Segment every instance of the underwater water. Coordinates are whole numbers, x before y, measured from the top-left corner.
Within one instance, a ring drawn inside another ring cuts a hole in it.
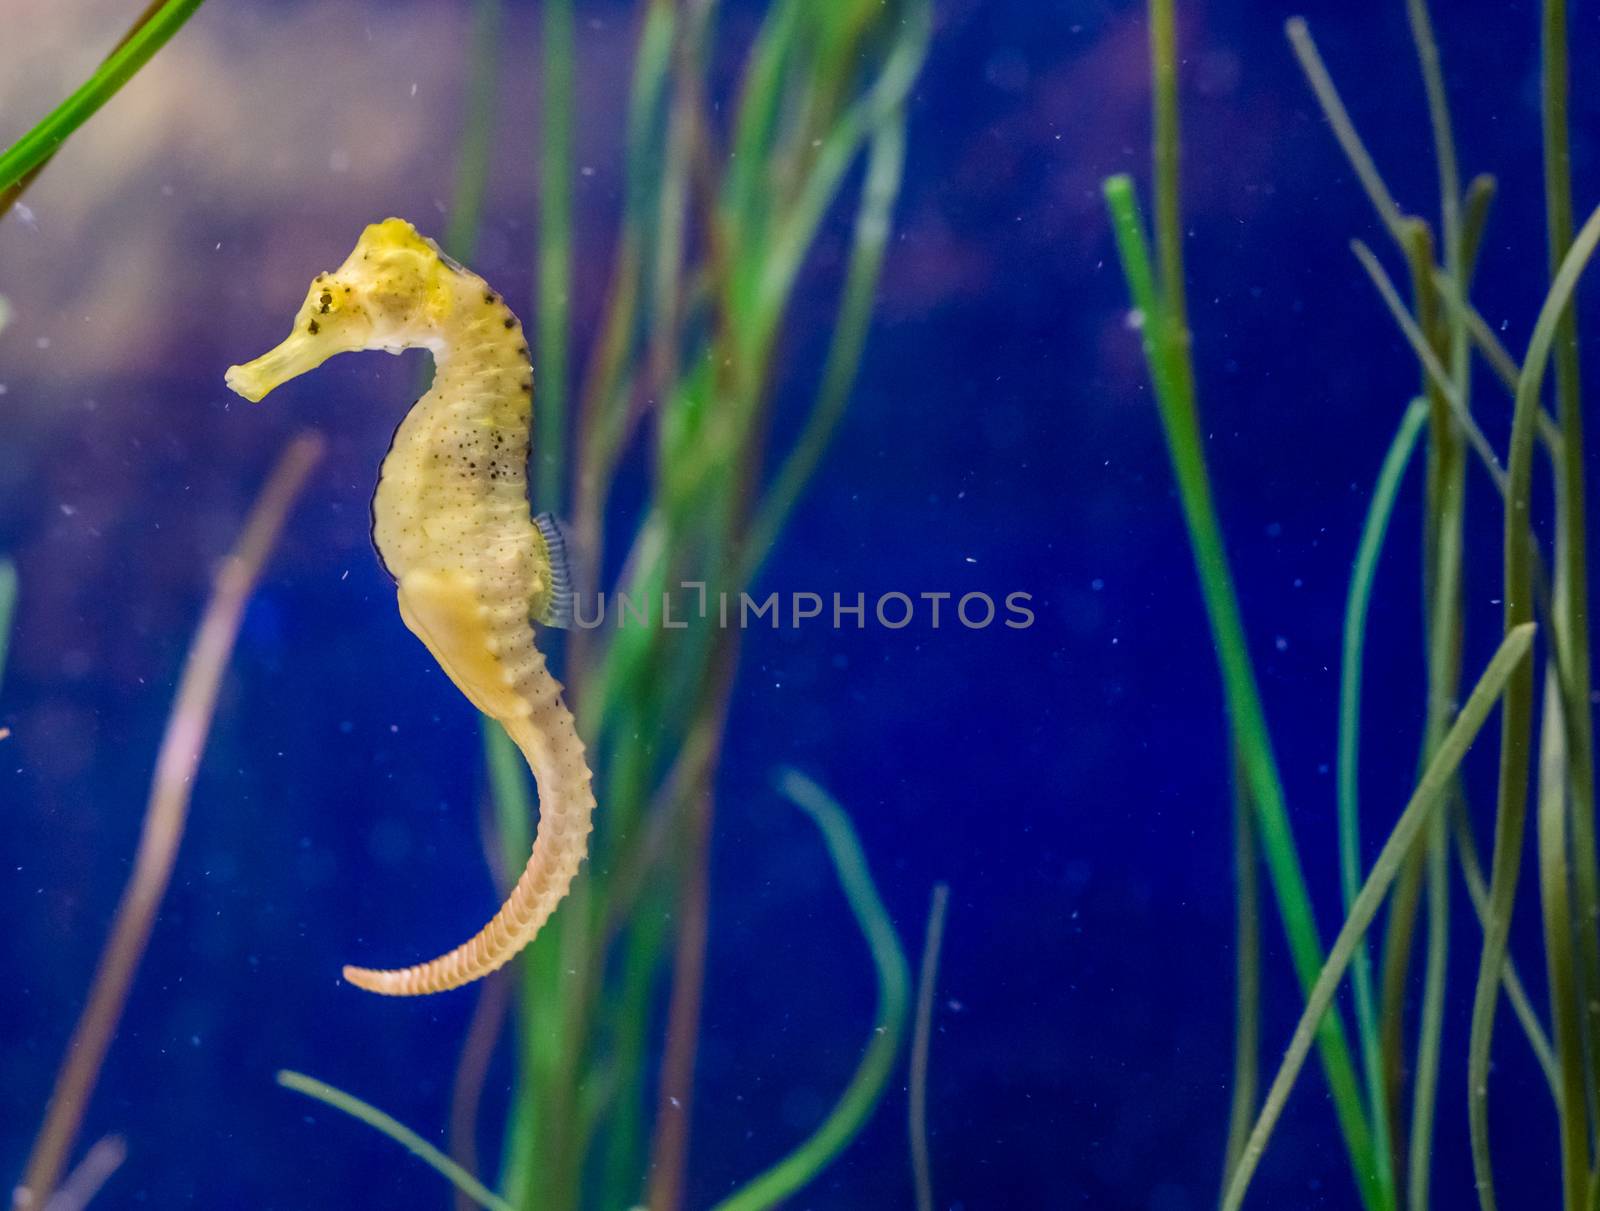
[[[1236,936],[1232,757],[1217,661],[1101,182],[1131,172],[1150,211],[1149,17],[1132,0],[934,0],[925,59],[904,97],[904,166],[849,405],[749,592],[782,613],[746,621],[720,664],[674,681],[675,655],[716,627],[656,632],[661,664],[624,685],[594,766],[598,855],[546,930],[585,919],[603,941],[587,1003],[563,998],[576,950],[550,951],[537,1004],[501,979],[512,1017],[485,1061],[471,1169],[504,1192],[521,1132],[552,1131],[554,1094],[532,1128],[513,1113],[530,1071],[518,1049],[559,1015],[598,1014],[568,1083],[566,1132],[528,1175],[516,1206],[622,1209],[647,1202],[654,1132],[695,835],[658,803],[699,688],[733,667],[701,800],[709,857],[693,1098],[676,1207],[713,1206],[814,1131],[857,1069],[878,1012],[873,960],[816,825],[781,792],[784,769],[810,777],[845,809],[915,981],[934,884],[950,885],[931,1019],[926,1124],[934,1207],[1196,1209],[1217,1204],[1234,1078]],[[129,871],[168,711],[216,569],[284,446],[308,428],[326,443],[240,621],[166,893],[70,1157],[115,1134],[127,1150],[96,1206],[444,1207],[451,1186],[384,1136],[273,1081],[287,1067],[350,1090],[443,1149],[482,986],[407,1001],[372,997],[339,979],[343,963],[408,964],[450,949],[488,919],[503,897],[485,854],[498,844],[477,714],[404,623],[373,545],[368,501],[427,357],[345,357],[251,405],[222,376],[282,340],[313,276],[343,262],[365,224],[396,214],[443,241],[477,154],[487,179],[469,264],[527,325],[541,410],[540,240],[544,6],[444,0],[211,0],[60,152],[0,226],[0,553],[15,561],[20,591],[0,689],[0,1171],[19,1181]],[[1405,3],[1178,4],[1184,250],[1202,445],[1322,945],[1342,921],[1334,781],[1345,591],[1375,477],[1420,372],[1347,243],[1371,243],[1405,290],[1405,272],[1305,84],[1282,25],[1303,14],[1396,199],[1432,217],[1439,185]],[[1499,177],[1471,297],[1519,357],[1548,286],[1540,134],[1539,4],[1456,2],[1434,11],[1463,174]],[[573,9],[569,403],[600,357],[628,176],[630,90],[645,11],[705,7],[577,0]],[[1415,784],[1426,713],[1421,470],[1404,480],[1372,603],[1362,737],[1363,853],[1370,862]],[[798,440],[829,355],[864,175],[862,152],[830,195],[779,324],[751,442],[759,487]],[[641,337],[593,575],[606,586],[636,570],[630,546],[668,468],[710,450],[703,480],[673,506],[698,519],[702,491],[743,499],[714,424],[677,443]],[[13,35],[0,46],[0,141],[10,142],[93,70],[140,7],[108,0],[11,0]],[[1489,1097],[1501,1207],[1562,1206],[1556,1115],[1534,1054],[1502,1006]],[[1460,876],[1452,876],[1432,1201],[1474,1206],[1466,1057],[1482,934]],[[1247,1206],[1361,1207],[1322,1070],[1313,1057],[1290,1096]],[[901,1050],[860,1133],[784,1206],[916,1207],[907,1123],[910,1062]],[[1501,638],[1500,502],[1475,466],[1465,479],[1462,696]],[[717,160],[723,174],[752,48],[776,4],[732,0],[714,7],[701,99]],[[1284,932],[1268,904],[1262,917],[1261,1087],[1271,1080],[1303,1005]],[[685,253],[712,285],[684,291],[683,349],[717,349],[715,226],[689,203]],[[1600,190],[1600,97],[1580,84],[1571,91],[1572,186],[1580,222]],[[1550,1011],[1530,841],[1510,944],[1538,1013]],[[1487,864],[1494,818],[1496,723],[1464,763],[1461,783]],[[1473,411],[1503,459],[1513,410],[1482,369]],[[1569,36],[1575,82],[1600,63],[1600,22],[1575,5]],[[556,666],[634,625],[615,613],[587,639],[541,637]],[[1423,927],[1401,1011],[1410,1056],[1422,992]],[[863,84],[852,57],[796,129]],[[643,808],[614,836],[605,817],[632,775]],[[488,80],[485,143],[469,138],[473,85]],[[645,891],[607,901],[642,851]],[[864,38],[860,61],[879,63],[898,26]],[[795,181],[761,180],[781,207]]]

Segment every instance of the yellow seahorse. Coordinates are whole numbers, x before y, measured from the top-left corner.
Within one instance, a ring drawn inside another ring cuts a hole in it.
[[[406,413],[383,464],[372,504],[372,533],[382,561],[397,583],[400,615],[472,704],[501,724],[523,753],[537,781],[540,813],[532,854],[517,884],[494,918],[471,940],[432,961],[397,970],[343,969],[347,981],[385,995],[422,995],[464,985],[504,965],[534,937],[564,896],[585,854],[594,799],[583,746],[555,679],[535,643],[534,623],[563,626],[570,602],[561,532],[546,516],[530,517],[525,469],[530,445],[532,370],[520,323],[496,292],[399,218],[368,226],[343,266],[314,279],[288,339],[262,357],[227,370],[227,386],[251,402],[342,351],[427,347],[436,361],[433,387]]]

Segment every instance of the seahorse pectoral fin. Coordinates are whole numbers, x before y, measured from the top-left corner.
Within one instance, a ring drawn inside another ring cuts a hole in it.
[[[417,570],[405,573],[399,581],[398,602],[403,622],[419,637],[460,690],[480,711],[500,721],[525,713],[526,707],[496,655],[496,648],[485,619],[479,595],[471,578],[461,573]]]

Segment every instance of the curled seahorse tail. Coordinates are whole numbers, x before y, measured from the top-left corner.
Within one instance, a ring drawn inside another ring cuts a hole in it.
[[[540,814],[530,859],[511,893],[492,919],[473,938],[438,958],[402,969],[386,970],[346,967],[342,973],[348,983],[383,996],[416,996],[445,991],[473,982],[500,968],[531,942],[564,897],[586,854],[594,801],[583,747],[570,712],[561,699],[561,687],[530,643],[528,650],[529,668],[516,680],[525,711],[499,720],[527,759],[538,786]]]

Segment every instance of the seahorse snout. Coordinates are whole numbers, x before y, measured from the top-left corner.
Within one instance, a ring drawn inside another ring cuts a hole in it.
[[[318,275],[311,284],[289,337],[274,349],[251,362],[229,368],[226,377],[229,388],[256,402],[282,383],[315,368],[336,353],[378,348],[393,352],[410,345],[438,346],[439,325],[451,313],[464,286],[464,272],[404,220],[390,219],[366,228],[350,255],[338,269]]]
[[[272,350],[249,362],[229,367],[225,376],[227,387],[252,402],[258,402],[274,389],[291,379],[314,369],[334,354],[359,347],[341,343],[298,327],[290,336]]]
[[[316,368],[333,355],[371,347],[376,329],[363,292],[337,273],[323,273],[314,279],[296,318],[294,329],[279,345],[251,362],[230,367],[225,376],[228,387],[255,403],[284,382]]]

